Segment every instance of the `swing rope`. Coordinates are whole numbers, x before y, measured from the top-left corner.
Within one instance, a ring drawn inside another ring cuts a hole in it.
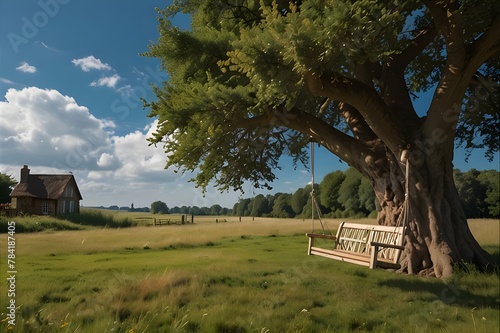
[[[401,160],[405,162],[405,200],[403,208],[403,235],[405,231],[405,230],[408,226],[409,222],[409,213],[410,209],[409,198],[409,183],[410,171],[409,152],[408,150],[404,150],[401,155]]]
[[[315,211],[317,212],[318,217],[322,230],[323,234],[325,234],[325,230],[326,232],[327,230],[330,235],[332,233],[323,221],[321,215],[321,211],[318,203],[316,199],[316,196],[314,188],[315,181],[314,174],[314,140],[311,136],[309,140],[310,141],[311,157],[311,173],[312,177],[311,184],[311,199],[312,221],[312,228],[311,232],[314,233]]]
[[[409,215],[410,210],[409,195],[409,181],[410,171],[409,152],[408,150],[404,150],[401,155],[401,161],[405,163],[405,200],[403,205],[403,209],[402,213],[398,218],[397,224],[394,232],[396,232],[396,228],[402,226],[403,228],[402,234],[405,235],[407,226],[409,225],[410,213]]]

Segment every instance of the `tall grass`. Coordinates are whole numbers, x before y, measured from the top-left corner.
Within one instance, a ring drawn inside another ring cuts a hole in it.
[[[131,218],[123,216],[116,217],[111,213],[102,210],[82,209],[80,213],[71,213],[55,217],[39,215],[28,215],[11,218],[0,216],[0,233],[6,233],[8,229],[8,221],[16,221],[16,233],[25,233],[38,232],[46,230],[52,230],[56,231],[67,230],[79,230],[88,229],[88,227],[115,228],[125,228],[137,226],[138,222]]]
[[[48,216],[27,216],[11,218],[3,217],[3,215],[0,219],[0,233],[7,233],[8,229],[8,221],[16,221],[16,233],[27,233],[38,232],[46,230],[55,230],[59,231],[64,230],[81,230],[86,229],[84,226],[78,225],[69,221],[56,218]]]
[[[72,213],[64,215],[63,218],[80,225],[84,225],[100,227],[115,228],[126,228],[136,226],[137,222],[132,219],[127,217],[115,218],[112,213],[100,210],[94,209],[81,209],[80,213]]]

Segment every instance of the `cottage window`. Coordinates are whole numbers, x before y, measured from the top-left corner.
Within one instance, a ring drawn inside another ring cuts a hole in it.
[[[63,200],[61,202],[61,214],[65,214],[66,212],[66,202],[67,201]]]
[[[70,204],[69,207],[69,212],[72,213],[74,212],[75,207],[75,203],[72,199],[69,203]]]
[[[73,188],[72,186],[68,184],[65,189],[64,194],[65,197],[72,197],[73,195]]]
[[[42,214],[49,214],[49,202],[45,201],[44,203],[43,201],[42,208]]]

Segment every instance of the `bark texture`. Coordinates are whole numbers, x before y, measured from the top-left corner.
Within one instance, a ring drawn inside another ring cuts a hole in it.
[[[388,184],[382,194],[378,189],[383,186],[374,186],[377,196],[382,208],[378,216],[380,225],[406,225],[405,244],[405,249],[401,258],[401,272],[446,278],[453,273],[454,265],[465,261],[483,268],[492,262],[492,257],[480,247],[470,231],[465,215],[460,205],[458,193],[453,182],[451,160],[435,160],[431,155],[422,160],[420,152],[414,151],[409,157],[410,169],[407,177],[409,191],[407,207],[407,216],[403,216],[404,202],[404,186],[405,178],[401,179],[405,170],[400,163],[391,167],[389,173],[382,179],[375,180],[376,184]],[[391,164],[396,164],[396,159],[392,159]]]

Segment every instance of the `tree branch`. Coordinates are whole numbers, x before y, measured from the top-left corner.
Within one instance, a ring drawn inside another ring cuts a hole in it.
[[[355,167],[359,170],[368,163],[379,160],[386,155],[379,153],[371,147],[369,143],[365,143],[338,130],[319,118],[309,113],[296,109],[288,111],[283,107],[282,110],[275,110],[269,114],[257,116],[243,120],[237,124],[237,128],[253,129],[262,126],[283,126],[301,133],[307,137],[311,137],[341,159],[350,165]]]
[[[354,107],[349,104],[343,103],[341,102],[339,106],[342,116],[346,122],[354,136],[356,138],[364,142],[371,141],[377,139],[376,135],[375,135],[362,116]]]
[[[488,29],[477,39],[471,44],[471,51],[466,65],[465,72],[472,77],[477,70],[487,59],[500,50],[500,15],[497,15]]]
[[[320,117],[324,115],[328,107],[332,102],[332,99],[326,97],[320,108],[318,114]]]
[[[275,117],[272,113],[256,116],[250,118],[246,118],[234,124],[234,128],[252,129],[271,124]]]
[[[359,111],[362,116],[375,135],[385,143],[392,152],[399,152],[407,143],[407,139],[404,133],[405,129],[400,127],[398,122],[394,120],[387,106],[375,90],[358,80],[349,78],[338,74],[329,73],[325,73],[321,76],[316,73],[311,71],[305,75],[306,88],[315,96],[323,96],[349,104]]]
[[[456,66],[455,70],[460,70],[463,66],[465,62],[465,47],[463,37],[463,19],[459,9],[458,1],[439,1],[429,0],[424,2],[428,8],[433,18],[434,23],[445,39],[446,43],[446,49],[448,60]]]
[[[431,104],[423,131],[426,138],[434,145],[443,147],[440,152],[444,154],[453,150],[454,139],[456,128],[461,110],[461,102],[472,77],[476,71],[492,54],[492,50],[497,50],[500,31],[500,18],[497,16],[485,33],[472,44],[471,54],[467,54],[465,48],[458,54],[461,46],[448,47],[455,42],[456,35],[462,35],[461,31],[462,27],[445,28],[443,29],[447,35],[447,53],[448,57],[445,69],[442,77],[437,87],[433,100]],[[450,19],[449,22],[456,21],[461,21],[461,19]],[[447,32],[447,30],[460,30],[460,32]],[[460,15],[457,13],[451,13],[452,16]],[[464,42],[455,44],[462,46]]]
[[[401,53],[394,56],[394,63],[399,70],[404,71],[405,68],[436,38],[437,34],[437,30],[434,22],[430,22],[425,28],[420,31],[420,32],[409,44]]]
[[[393,55],[381,68],[379,79],[381,87],[381,90],[384,101],[394,114],[393,118],[400,122],[401,126],[408,129],[414,128],[414,124],[419,121],[419,117],[416,112],[412,103],[404,75],[406,67],[435,39],[437,31],[434,24],[431,22],[418,34],[400,54]],[[403,117],[401,112],[405,112]]]
[[[436,33],[436,29],[434,24],[430,23],[416,36],[400,54],[392,55],[386,58],[385,62],[377,67],[371,66],[377,70],[377,78],[380,85],[382,98],[387,106],[391,111],[394,121],[398,123],[398,126],[408,129],[414,128],[414,125],[419,119],[412,103],[404,75],[406,67],[412,61],[435,39]],[[372,69],[373,75],[375,71]]]
[[[437,28],[443,36],[445,40],[447,61],[441,78],[436,88],[427,116],[423,131],[426,140],[432,143],[434,153],[444,154],[453,149],[453,145],[456,127],[458,121],[460,110],[460,104],[468,84],[469,80],[463,80],[463,72],[465,64],[466,52],[463,37],[463,20],[457,2],[449,1],[437,2],[430,0],[425,2],[430,11]]]
[[[382,74],[379,80],[381,95],[383,100],[389,111],[394,122],[398,127],[406,129],[408,131],[414,127],[415,122],[417,122],[419,118],[414,109],[405,79],[404,74],[404,70],[399,69],[396,65],[394,65],[391,59],[382,66]]]
[[[369,143],[365,143],[353,137],[348,135],[337,129],[320,119],[309,113],[294,109],[287,119],[287,127],[298,131],[312,138],[331,152],[350,165],[361,171],[367,164],[386,156],[381,155],[372,148]]]

